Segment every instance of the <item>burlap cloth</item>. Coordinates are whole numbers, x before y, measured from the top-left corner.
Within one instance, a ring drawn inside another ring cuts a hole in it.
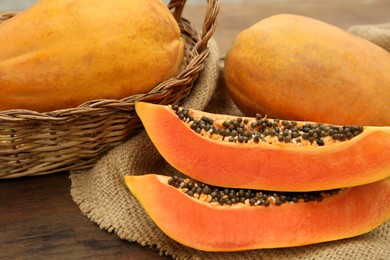
[[[385,23],[387,24],[365,25],[358,25],[350,27],[349,30],[352,33],[368,40],[380,46],[385,49],[385,50],[390,51],[390,23]]]
[[[137,175],[152,173],[171,175],[177,172],[163,160],[157,151],[144,131],[112,150],[96,164],[94,168],[88,171],[71,173],[71,195],[83,214],[101,228],[110,232],[114,232],[122,239],[138,243],[144,246],[157,248],[161,255],[167,255],[177,259],[290,259],[390,259],[390,220],[373,231],[357,237],[342,240],[292,248],[270,249],[263,249],[231,253],[214,253],[195,250],[182,245],[172,240],[159,230],[127,188],[122,180],[124,175]],[[218,58],[218,51],[215,42],[211,39],[209,46],[211,53],[189,99],[184,103],[185,107],[218,113],[235,114],[240,114],[239,110],[235,107],[228,95],[223,80],[221,62]],[[379,45],[390,48],[390,25],[377,27],[373,26],[356,27],[352,29],[364,37],[362,32],[366,31],[371,38]],[[381,32],[380,36],[388,35],[381,40],[377,37],[372,36],[377,30]],[[210,234],[212,240],[212,230],[209,230]],[[198,227],[194,226],[194,231]]]

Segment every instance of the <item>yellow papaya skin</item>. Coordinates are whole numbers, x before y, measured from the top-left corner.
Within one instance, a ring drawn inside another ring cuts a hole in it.
[[[284,191],[306,191],[331,189],[366,184],[390,177],[390,127],[374,127],[366,126],[362,133],[351,139],[342,142],[321,146],[306,146],[302,147],[292,144],[275,143],[271,144],[264,142],[256,144],[226,142],[200,135],[190,128],[190,125],[180,120],[171,107],[142,102],[137,102],[135,108],[151,140],[159,152],[169,164],[186,175],[199,181],[212,185],[233,188],[242,188]],[[228,120],[237,118],[233,116],[213,114],[201,111],[191,110],[190,114],[199,117],[206,116],[210,118]]]
[[[262,113],[274,118],[315,121],[336,124],[371,125],[390,125],[390,66],[390,53],[368,41],[327,23],[307,17],[288,14],[280,14],[262,20],[237,35],[226,56],[224,70],[224,77],[228,88],[233,100],[241,111],[248,116],[252,116],[256,113]]]
[[[17,109],[28,109],[42,112],[75,107],[87,101],[95,99],[120,99],[136,94],[147,93],[159,83],[178,74],[184,56],[184,44],[179,26],[171,13],[161,0],[82,0],[66,0],[62,1],[42,0],[0,25],[0,93],[1,99],[0,110]]]
[[[157,226],[167,235],[177,242],[199,250],[223,252],[267,248],[275,248],[299,246],[353,237],[369,232],[385,222],[390,218],[390,183],[389,179],[365,185],[349,188],[320,202],[316,201],[304,203],[286,203],[279,206],[271,205],[267,207],[261,206],[246,206],[242,203],[231,206],[222,206],[209,203],[191,197],[174,187],[167,184],[169,176],[151,174],[139,176],[125,176],[124,180],[131,193],[135,196]]]

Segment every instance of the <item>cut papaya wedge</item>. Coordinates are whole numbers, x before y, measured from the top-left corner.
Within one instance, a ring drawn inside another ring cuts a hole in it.
[[[322,190],[361,185],[374,182],[390,176],[390,127],[364,126],[335,126],[313,122],[285,121],[263,117],[251,118],[214,114],[189,109],[137,102],[135,108],[150,138],[159,152],[169,164],[183,173],[197,180],[213,185],[236,188],[268,189],[282,191],[303,191]]]
[[[125,176],[125,182],[131,193],[135,196],[157,226],[167,235],[174,240],[189,247],[205,251],[237,251],[264,248],[273,248],[299,246],[353,237],[366,233],[376,228],[390,218],[390,178],[378,182],[344,189],[320,201],[285,203],[279,206],[273,205],[265,206],[251,206],[241,203],[230,206],[206,202],[188,195],[177,188],[168,184],[170,177],[156,174],[148,174],[140,176]]]

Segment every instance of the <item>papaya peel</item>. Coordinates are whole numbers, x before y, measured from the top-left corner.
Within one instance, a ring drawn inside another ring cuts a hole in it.
[[[375,44],[332,25],[312,18],[297,15],[281,14],[266,18],[237,34],[232,45],[227,52],[224,65],[224,78],[231,97],[239,109],[247,116],[253,116],[257,113],[267,113],[269,117],[294,120],[324,122],[334,124],[370,125],[385,126],[390,126],[390,73],[390,53]]]
[[[159,83],[172,77],[179,73],[184,54],[184,44],[179,26],[170,11],[161,0],[114,0],[110,1],[42,0],[0,25],[0,95],[2,99],[0,110],[17,109],[26,109],[42,112],[75,107],[85,102],[96,99],[120,99],[136,94],[147,93]]]

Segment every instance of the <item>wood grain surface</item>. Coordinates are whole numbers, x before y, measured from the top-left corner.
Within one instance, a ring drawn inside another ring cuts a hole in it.
[[[97,225],[86,218],[73,201],[70,194],[70,181],[68,172],[44,176],[28,177],[18,179],[0,180],[0,259],[100,259],[104,258],[117,259],[160,259],[158,252],[151,248],[144,248],[137,244],[122,240],[114,234],[99,229]]]

